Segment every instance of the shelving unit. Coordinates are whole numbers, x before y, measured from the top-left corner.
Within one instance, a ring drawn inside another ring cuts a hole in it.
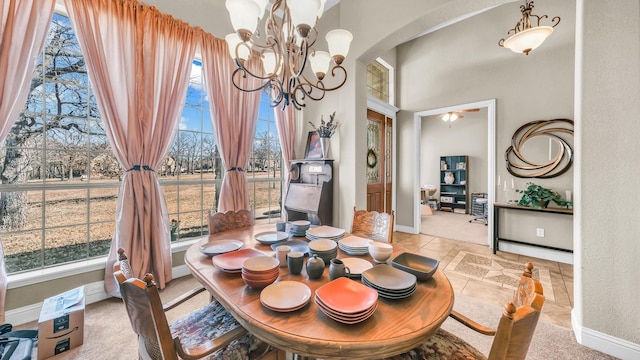
[[[469,167],[468,156],[461,155],[459,156],[440,156],[440,210],[466,214],[469,214],[471,209],[470,202],[470,194],[468,190],[469,182]],[[452,174],[454,180],[450,180]]]

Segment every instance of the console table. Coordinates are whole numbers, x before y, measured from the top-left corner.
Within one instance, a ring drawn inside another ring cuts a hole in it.
[[[511,204],[504,204],[494,203],[494,208],[493,212],[494,218],[494,228],[493,251],[494,255],[499,249],[499,242],[503,241],[537,247],[560,251],[573,253],[573,250],[560,248],[544,245],[526,242],[503,238],[499,236],[499,221],[500,210],[509,210],[528,211],[552,214],[573,215],[573,210],[565,208],[537,208],[522,206]]]

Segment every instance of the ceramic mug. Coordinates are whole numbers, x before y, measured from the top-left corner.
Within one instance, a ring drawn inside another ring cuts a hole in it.
[[[279,261],[280,263],[280,267],[286,267],[287,265],[287,254],[291,252],[291,247],[287,245],[281,245],[276,247],[276,257]]]
[[[334,258],[330,260],[329,273],[330,279],[333,280],[340,277],[347,277],[350,275],[350,271],[348,267],[344,264],[342,260],[335,258]]]
[[[289,269],[290,274],[295,275],[299,275],[302,270],[304,262],[304,253],[296,251],[292,251],[294,252],[289,252],[286,256],[287,260],[287,264]]]

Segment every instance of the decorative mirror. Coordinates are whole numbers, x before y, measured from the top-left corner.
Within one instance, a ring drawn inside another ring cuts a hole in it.
[[[525,124],[515,131],[512,137],[511,144],[505,153],[506,166],[509,173],[519,178],[553,178],[566,172],[571,166],[573,158],[573,152],[570,141],[573,136],[574,121],[567,119],[554,119],[533,121]],[[548,152],[548,157],[545,156]]]

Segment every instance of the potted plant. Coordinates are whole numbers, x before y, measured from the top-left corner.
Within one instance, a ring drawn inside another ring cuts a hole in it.
[[[528,206],[536,208],[546,208],[551,200],[560,206],[572,206],[572,202],[567,201],[563,199],[560,194],[552,190],[543,187],[534,183],[530,182],[526,184],[529,186],[524,190],[516,189],[516,192],[523,194],[517,204],[523,206]]]
[[[175,219],[171,219],[170,230],[171,240],[172,242],[177,240],[178,233],[179,227],[179,221]]]

